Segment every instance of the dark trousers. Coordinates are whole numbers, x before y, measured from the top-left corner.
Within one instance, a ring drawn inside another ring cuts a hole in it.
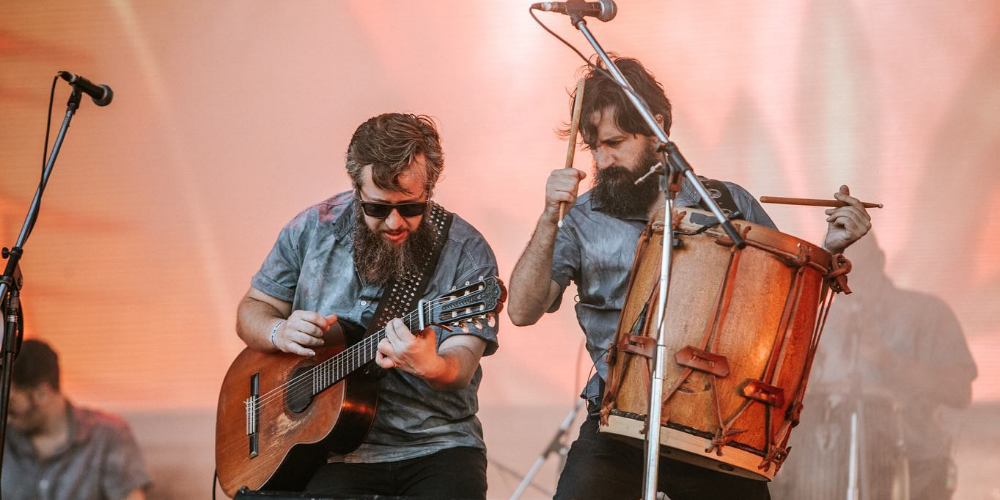
[[[642,497],[645,453],[642,448],[598,433],[598,416],[589,416],[580,427],[580,436],[572,445],[568,454],[565,468],[559,478],[555,500],[634,500]],[[766,482],[744,478],[661,457],[659,475],[659,491],[663,491],[672,500],[766,500],[770,499]]]
[[[448,449],[423,457],[393,462],[375,463],[332,463],[324,465],[312,478],[306,488],[305,493],[342,496],[347,495],[383,495],[446,500],[454,499],[471,500],[485,500],[487,492],[485,451],[477,448],[461,447]]]

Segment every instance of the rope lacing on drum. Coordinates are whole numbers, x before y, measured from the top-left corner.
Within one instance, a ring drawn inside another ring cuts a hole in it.
[[[852,264],[843,253],[834,254],[831,263],[831,270],[823,276],[830,284],[831,289],[837,293],[851,294],[851,290],[848,286],[847,274],[852,270]]]
[[[730,442],[739,434],[746,432],[746,429],[731,429],[730,427],[735,420],[735,418],[724,424],[723,424],[712,439],[709,447],[705,449],[705,453],[715,452],[717,456],[723,456],[722,448],[729,445]],[[742,414],[742,408],[740,412]]]
[[[764,458],[758,466],[758,469],[765,471],[769,470],[772,464],[779,468],[786,458],[791,448],[780,447],[776,445],[769,450]]]

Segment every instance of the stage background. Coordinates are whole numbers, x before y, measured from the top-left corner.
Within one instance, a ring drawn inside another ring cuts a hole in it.
[[[353,129],[370,116],[389,111],[421,112],[435,116],[445,141],[446,171],[436,192],[439,201],[474,224],[492,244],[506,279],[540,214],[545,177],[563,162],[566,146],[553,132],[569,118],[567,91],[575,85],[581,60],[530,20],[526,2],[394,1],[91,1],[8,0],[0,6],[0,244],[12,246],[38,182],[49,86],[57,69],[75,72],[115,88],[114,104],[101,109],[85,98],[60,155],[22,264],[27,335],[51,341],[61,355],[65,391],[78,403],[124,413],[136,429],[157,482],[156,498],[206,497],[211,476],[213,417],[219,382],[242,345],[233,330],[236,305],[283,224],[307,205],[349,188],[342,157]],[[741,183],[753,194],[827,198],[845,182],[858,197],[886,204],[872,213],[889,274],[898,285],[940,296],[955,310],[980,371],[962,438],[975,443],[960,454],[959,498],[1000,498],[997,432],[982,434],[1000,399],[1000,261],[995,257],[1000,235],[1000,170],[1000,3],[994,1],[810,0],[754,3],[621,0],[615,21],[589,24],[606,49],[641,58],[663,84],[675,107],[673,138],[700,174]],[[498,354],[483,361],[485,374],[480,394],[491,461],[490,498],[506,498],[522,474],[571,408],[590,365],[580,359],[581,336],[572,312],[570,291],[561,311],[528,328],[514,329],[504,315]],[[826,230],[821,209],[771,206],[766,208],[783,231],[816,242]],[[564,16],[541,14],[543,19],[582,49],[589,48]],[[64,114],[67,84],[58,83],[52,136]],[[554,466],[549,464],[537,484],[553,489]],[[590,155],[580,153],[575,164],[589,172]],[[545,498],[538,489],[524,498]]]

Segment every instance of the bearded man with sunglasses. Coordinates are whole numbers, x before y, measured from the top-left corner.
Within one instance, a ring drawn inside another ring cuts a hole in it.
[[[372,117],[356,130],[347,151],[346,168],[354,188],[307,208],[284,227],[238,309],[237,332],[250,348],[313,356],[323,334],[338,320],[364,325],[370,323],[389,280],[417,272],[420,260],[434,246],[436,229],[429,221],[434,187],[444,165],[439,135],[430,117],[393,113]],[[306,487],[308,493],[340,495],[400,495],[436,498],[486,498],[486,457],[481,425],[475,414],[478,408],[477,392],[482,374],[479,359],[497,350],[497,327],[492,325],[470,326],[469,331],[429,328],[422,332],[412,332],[396,317],[385,326],[386,338],[379,343],[376,364],[387,371],[379,384],[378,410],[372,428],[361,447],[347,454],[332,453]],[[430,300],[465,282],[498,275],[494,254],[480,232],[455,214],[423,298]]]

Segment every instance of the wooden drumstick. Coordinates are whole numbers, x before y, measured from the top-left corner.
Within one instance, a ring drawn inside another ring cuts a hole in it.
[[[573,110],[568,145],[568,149],[564,168],[573,168],[573,164],[576,147],[576,143],[579,127],[585,84],[584,78],[579,78],[574,99]],[[567,209],[567,202],[561,202],[559,208],[558,227],[562,227],[565,213]]]
[[[760,203],[784,204],[789,205],[827,207],[841,207],[847,205],[846,203],[838,200],[796,198],[765,196],[760,196]],[[879,203],[861,202],[865,208],[883,208],[883,204]]]

